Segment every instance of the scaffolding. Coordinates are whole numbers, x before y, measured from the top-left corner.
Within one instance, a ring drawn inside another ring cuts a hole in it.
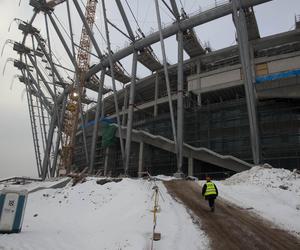
[[[229,154],[250,162],[254,159],[256,163],[260,162],[259,156],[275,166],[299,167],[299,153],[297,149],[299,145],[299,103],[290,97],[277,96],[271,100],[269,95],[258,102],[258,114],[256,114],[256,104],[257,98],[252,87],[256,80],[251,68],[257,60],[262,61],[273,55],[282,55],[289,59],[288,53],[300,51],[299,31],[295,30],[261,39],[252,6],[267,2],[262,0],[244,1],[241,6],[239,1],[231,1],[215,5],[212,9],[187,17],[183,10],[180,16],[175,0],[171,2],[170,10],[176,21],[168,26],[162,26],[158,1],[155,1],[159,31],[149,35],[135,36],[120,0],[116,0],[126,31],[118,30],[129,39],[128,46],[114,53],[111,51],[108,24],[112,24],[106,16],[105,0],[102,3],[108,50],[102,54],[92,31],[95,15],[96,0],[89,0],[84,13],[76,0],[72,1],[83,23],[83,31],[79,46],[74,43],[70,11],[67,0],[69,32],[54,13],[56,5],[65,1],[55,0],[46,1],[38,0],[31,0],[30,4],[34,7],[34,15],[28,23],[23,22],[19,25],[24,35],[23,43],[14,43],[13,47],[20,55],[20,61],[13,62],[23,73],[21,80],[26,84],[29,103],[29,107],[38,166],[43,178],[50,172],[53,177],[56,171],[56,161],[50,160],[51,152],[55,152],[55,157],[62,156],[60,160],[69,169],[81,170],[89,166],[89,173],[110,175],[127,174],[135,177],[141,164],[141,156],[144,152],[143,164],[145,169],[153,174],[171,174],[182,168],[185,174],[190,170],[190,164],[195,165],[195,173],[200,176],[205,172],[225,172],[220,163],[212,166],[212,161],[205,160],[190,156],[193,149],[187,150],[186,145],[181,146],[184,142],[197,148],[204,147],[223,155]],[[198,38],[194,27],[232,13],[238,36],[236,45],[216,51],[206,48]],[[195,74],[202,74],[226,71],[227,66],[238,69],[242,68],[241,80],[217,88],[213,91],[198,89],[188,92],[186,77]],[[101,144],[103,129],[98,130],[97,124],[106,116],[113,119],[117,117],[119,142],[108,146]],[[48,19],[58,38],[71,62],[70,66],[61,66],[51,49],[48,25]],[[178,64],[171,65],[167,63],[164,45],[164,40],[172,36],[178,40]],[[47,33],[47,42],[41,38],[38,30],[31,25],[40,12],[44,14]],[[85,113],[80,103],[90,104],[95,102],[86,95],[92,91],[99,93],[96,106]],[[137,61],[150,70],[151,74],[141,79],[137,79]],[[128,55],[133,55],[132,71],[130,76],[120,62]],[[112,77],[113,95],[101,98],[111,90],[103,87],[105,75]],[[49,124],[42,123],[41,109],[34,108],[35,98],[41,98],[35,102],[49,113]],[[158,60],[151,46],[160,41],[164,65]],[[39,145],[41,136],[38,130],[38,123],[48,130],[47,138],[43,134],[43,151]],[[147,131],[151,134],[137,139],[136,130]],[[43,97],[43,91],[37,89],[41,81],[49,92]],[[58,70],[75,73],[75,78],[67,77],[70,81],[63,79],[67,75]],[[116,91],[115,79],[123,84],[123,91]],[[97,64],[89,68],[89,60],[92,55],[96,58]],[[165,138],[148,143],[153,135],[160,135]],[[71,40],[71,46],[60,31],[62,27]],[[26,47],[28,35],[32,37],[32,49]],[[183,50],[191,57],[183,63]],[[258,151],[258,135],[263,149]],[[123,133],[127,118],[128,133]],[[77,61],[74,46],[79,48]],[[119,116],[119,109],[122,109],[122,125]],[[102,70],[100,79],[95,75]],[[299,20],[296,16],[296,30]],[[36,39],[39,46],[33,46]],[[184,124],[181,123],[184,111]],[[123,144],[126,136],[125,151]],[[34,77],[28,77],[32,71]],[[39,83],[35,87],[35,80]]]
[[[157,58],[153,52],[154,51],[150,48],[152,47],[145,47],[144,49],[140,50],[137,57],[139,62],[140,62],[147,68],[153,72],[158,70],[162,68],[163,66]]]
[[[185,110],[184,125],[184,139],[187,144],[197,147],[205,147],[210,149],[223,155],[231,154],[241,159],[251,162],[252,160],[250,144],[249,125],[247,113],[246,102],[244,98],[239,98],[216,103],[208,104],[201,107],[193,107]],[[298,148],[300,141],[300,102],[292,102],[285,100],[271,100],[259,103],[258,109],[259,119],[260,137],[262,148],[262,158],[264,162],[272,163],[274,167],[284,167],[290,169],[297,167],[300,163],[300,152]],[[147,144],[144,155],[148,156],[144,159],[144,165],[148,172],[155,175],[163,173],[170,174],[176,170],[176,157],[171,153]],[[156,135],[160,135],[166,138],[172,139],[172,133],[170,130],[170,120],[167,113],[159,115],[157,118],[152,118],[135,124],[135,129],[143,130]],[[196,160],[194,160],[195,172],[195,176],[202,176],[206,173],[214,174],[218,178],[233,174],[234,172],[214,166],[210,164]],[[111,163],[110,168],[111,174],[116,176],[122,172],[120,149],[117,144],[110,148]],[[130,157],[129,171],[134,177],[137,173],[137,165],[139,154],[139,145],[133,142]],[[95,167],[96,172],[100,169],[104,171],[105,148],[101,147],[100,141],[102,137],[99,135],[97,147],[97,163]],[[186,158],[183,162],[183,171],[187,174],[188,163]],[[76,151],[77,159],[75,165],[85,165],[80,163],[80,153]],[[82,157],[84,152],[81,152]]]
[[[183,47],[185,51],[190,57],[194,57],[206,53],[206,51],[204,47],[199,40],[194,30],[195,29],[189,29],[184,32],[183,33]]]

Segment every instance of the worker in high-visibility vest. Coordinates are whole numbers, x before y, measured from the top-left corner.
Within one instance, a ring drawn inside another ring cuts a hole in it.
[[[214,212],[215,206],[215,200],[218,195],[218,190],[215,184],[212,182],[210,177],[208,175],[206,178],[206,183],[203,185],[202,190],[202,195],[206,198],[204,199],[208,200],[209,206],[211,210],[211,212]]]

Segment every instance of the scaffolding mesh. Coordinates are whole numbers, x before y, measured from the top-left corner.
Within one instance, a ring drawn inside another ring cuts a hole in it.
[[[196,147],[205,147],[224,155],[232,155],[246,161],[251,162],[252,158],[249,126],[246,102],[243,98],[218,103],[205,105],[201,107],[186,108],[184,116],[184,142]],[[275,100],[271,101],[260,102],[258,106],[258,115],[260,135],[261,153],[263,163],[268,163],[275,167],[282,167],[290,169],[300,168],[300,102],[284,100]],[[144,169],[152,174],[171,174],[176,172],[176,158],[175,154],[148,145],[144,145]],[[166,110],[158,116],[142,119],[135,123],[134,128],[146,131],[155,135],[160,135],[172,140],[172,134],[170,117]],[[195,176],[203,176],[207,173],[217,178],[220,178],[231,174],[234,172],[203,162],[194,160],[194,166]],[[108,162],[110,174],[115,176],[124,173],[123,161],[121,155],[119,143],[109,146],[110,150]],[[129,173],[132,177],[137,175],[139,159],[139,143],[133,142],[130,156],[129,169]],[[95,171],[98,171],[104,168],[105,151],[101,145],[99,136],[97,144]],[[85,163],[84,152],[82,149],[82,141],[77,141],[75,164],[82,169]],[[183,160],[183,170],[186,175],[188,172],[188,168],[187,159]],[[91,130],[88,130],[88,149],[91,141]]]

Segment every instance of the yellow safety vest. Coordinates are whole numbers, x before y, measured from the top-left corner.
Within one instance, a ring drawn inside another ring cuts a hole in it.
[[[216,195],[217,194],[215,186],[212,182],[207,182],[206,185],[207,188],[206,189],[204,196],[212,195]]]

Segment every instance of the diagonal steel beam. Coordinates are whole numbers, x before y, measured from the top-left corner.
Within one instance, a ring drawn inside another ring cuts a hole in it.
[[[252,74],[253,70],[253,63],[251,63],[250,51],[249,40],[247,29],[246,19],[244,11],[242,8],[240,0],[233,0],[233,10],[234,8],[233,17],[237,32],[238,42],[239,49],[244,78],[244,84],[246,96],[248,113],[250,129],[251,143],[252,152],[253,160],[254,164],[259,164],[261,160],[260,151],[259,132],[258,123],[257,106],[257,102],[255,86],[255,80]]]
[[[121,15],[126,28],[131,40],[134,41],[135,39],[134,33],[133,32],[131,28],[131,26],[129,22],[123,7],[122,4],[120,0],[116,0],[116,3]]]
[[[53,72],[56,76],[60,82],[61,84],[65,89],[66,85],[64,81],[60,75],[57,69],[54,64],[50,54],[46,51],[45,46],[41,40],[41,38],[38,34],[34,34],[34,36],[36,39],[38,43],[38,44],[46,58],[50,65]]]
[[[27,73],[32,82],[35,87],[38,94],[39,94],[39,98],[41,102],[44,106],[48,113],[51,114],[52,112],[52,104],[50,103],[45,95],[41,89],[40,86],[34,78],[30,71],[27,68]]]
[[[158,0],[155,0],[156,13],[158,26],[160,35],[160,39],[161,49],[162,53],[164,70],[166,85],[168,97],[169,108],[170,112],[172,129],[173,137],[175,148],[176,156],[178,153],[178,149],[177,138],[175,121],[174,117],[173,104],[171,93],[171,90],[169,76],[167,61],[163,36],[162,31],[161,19],[160,14]]]
[[[53,99],[54,101],[55,99],[55,95],[49,85],[41,71],[30,54],[27,54],[27,56],[29,59],[31,63],[34,67],[39,76],[44,84],[46,86],[47,90]]]
[[[120,138],[120,143],[122,158],[123,161],[125,156],[124,153],[124,148],[123,139],[121,133],[121,125],[119,111],[117,95],[114,73],[114,66],[112,57],[112,53],[111,49],[109,32],[108,27],[107,18],[106,13],[105,0],[102,0],[103,17],[105,26],[106,33],[106,37],[108,49],[108,53],[109,65],[111,73],[112,85],[113,89],[114,101],[117,118],[117,121],[119,133],[121,135]]]
[[[73,2],[80,17],[87,32],[96,51],[99,58],[102,58],[103,56],[103,55],[98,45],[97,41],[96,41],[91,29],[86,20],[85,16],[80,7],[77,0],[73,0]]]
[[[69,48],[66,42],[57,25],[50,11],[49,13],[47,13],[52,24],[62,44],[64,48],[68,55],[68,56],[75,68],[79,68],[77,66],[76,60]]]
[[[175,0],[170,0],[171,8],[172,6],[173,13],[176,19],[179,20],[180,18],[180,13],[179,13],[177,5]]]
[[[179,26],[177,22],[167,27],[162,30],[162,35],[164,39],[165,39],[178,33],[179,30],[184,31],[200,25],[222,17],[227,15],[232,14],[232,3],[230,2],[225,4],[209,10],[191,16],[187,19],[181,20]],[[139,40],[127,47],[113,54],[112,57],[113,62],[119,61],[124,58],[133,53],[134,50],[140,50],[145,47],[149,46],[155,43],[160,41],[160,35],[159,30]],[[102,61],[91,69],[90,69],[85,78],[88,78],[100,71],[104,67],[109,67],[109,61],[107,57],[106,59]],[[242,7],[245,8],[253,6],[272,1],[273,0],[242,0]]]
[[[52,115],[49,127],[47,141],[42,167],[41,176],[44,180],[47,176],[48,168],[50,161],[50,156],[51,148],[53,144],[53,139],[56,127],[63,127],[58,124],[62,121],[65,114],[63,109],[61,107],[62,102],[64,108],[64,99],[65,101],[69,90],[67,89],[57,98],[57,102],[54,108],[53,113],[56,114],[60,114],[58,115]]]
[[[130,154],[132,137],[133,113],[134,111],[135,87],[136,83],[137,63],[137,53],[136,50],[133,54],[132,65],[132,77],[130,87],[129,106],[128,111],[127,130],[126,136],[125,153],[125,175],[128,175],[128,171],[130,158]]]
[[[54,177],[57,169],[57,163],[58,157],[59,147],[62,141],[62,131],[63,125],[64,115],[66,111],[67,103],[67,97],[68,97],[67,93],[63,95],[65,96],[64,97],[62,105],[61,112],[59,118],[57,135],[56,140],[54,151],[54,156],[51,169],[50,170],[50,176],[53,177]]]

